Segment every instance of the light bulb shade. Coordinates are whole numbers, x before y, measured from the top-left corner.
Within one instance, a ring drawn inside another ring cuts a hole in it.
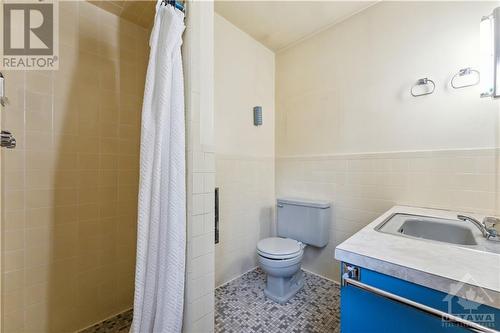
[[[493,11],[491,15],[482,18],[480,25],[480,37],[481,53],[480,57],[481,63],[480,71],[481,75],[481,97],[491,97],[496,98],[500,97],[500,7],[496,7]]]

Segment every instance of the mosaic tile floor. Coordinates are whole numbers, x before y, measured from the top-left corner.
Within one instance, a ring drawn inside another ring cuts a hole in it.
[[[340,314],[339,310],[340,302],[340,291],[339,286],[330,281],[304,271],[305,281],[304,288],[285,304],[281,305],[266,298],[263,292],[265,285],[265,275],[260,269],[256,269],[229,283],[215,290],[215,331],[222,333],[230,332],[237,333],[253,332],[276,333],[305,333],[340,332]]]
[[[221,333],[252,333],[256,332],[269,333],[323,333],[330,332],[339,333],[340,315],[339,311],[340,301],[340,293],[339,286],[330,281],[304,271],[304,288],[300,291],[288,302],[281,305],[266,298],[263,292],[265,285],[265,275],[260,269],[256,269],[215,290],[215,331]],[[128,333],[132,320],[133,310],[129,310],[116,316],[84,330],[79,333]]]
[[[133,310],[128,310],[116,316],[102,322],[79,332],[80,333],[128,333],[132,322],[133,314]]]

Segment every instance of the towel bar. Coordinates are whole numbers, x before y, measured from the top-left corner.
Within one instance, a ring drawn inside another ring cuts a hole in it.
[[[480,83],[480,71],[476,70],[469,67],[468,68],[460,69],[458,73],[455,74],[451,80],[450,84],[454,89],[458,89],[467,87],[474,86]],[[472,74],[476,74],[476,79],[473,83],[467,84],[457,85],[455,81],[458,77],[462,77],[470,75],[474,75]]]
[[[426,78],[422,78],[418,80],[417,81],[412,87],[411,86],[410,92],[413,97],[417,97],[431,94],[434,92],[435,88],[435,84],[433,80]],[[430,91],[421,93],[416,93],[414,92],[414,88],[420,86],[425,86],[427,85],[432,87],[432,89]]]

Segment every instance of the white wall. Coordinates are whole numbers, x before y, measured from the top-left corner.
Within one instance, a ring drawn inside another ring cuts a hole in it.
[[[275,125],[274,116],[274,53],[219,15],[215,14],[215,106],[216,150],[217,154],[233,154],[270,157],[274,156],[274,129]],[[253,126],[253,106],[262,106],[263,114],[263,125],[258,127]]]
[[[498,153],[496,149],[480,149],[497,146],[499,101],[480,99],[478,87],[456,90],[449,88],[449,80],[461,67],[478,67],[479,37],[479,20],[498,4],[491,2],[382,2],[277,55],[276,60],[276,141],[276,195],[305,197],[332,200],[334,211],[329,245],[324,249],[307,248],[303,267],[338,281],[338,265],[333,258],[334,247],[395,204],[399,204],[499,213],[498,184]],[[412,83],[423,76],[436,81],[436,94],[418,98],[408,95]]]
[[[256,245],[259,239],[270,236],[274,212],[274,97],[274,53],[263,46],[220,16],[215,14],[215,133],[216,155],[216,184],[220,189],[220,243],[216,245],[215,274],[215,284],[220,285],[256,266]],[[253,125],[253,108],[256,104],[263,107],[263,125],[258,127]]]
[[[458,90],[450,88],[449,82],[453,74],[466,67],[479,68],[479,19],[488,14],[499,2],[386,2],[380,3],[319,34],[277,55],[276,65],[277,109],[277,155],[284,155],[365,152],[492,147],[497,144],[498,103],[478,98],[479,86]],[[434,95],[417,98],[410,96],[409,89],[416,80],[423,77],[432,78],[437,83]]]

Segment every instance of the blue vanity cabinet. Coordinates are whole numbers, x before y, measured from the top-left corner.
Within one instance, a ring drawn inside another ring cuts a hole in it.
[[[452,333],[459,333],[472,332],[469,328],[459,327],[429,313],[379,295],[372,291],[368,291],[344,282],[341,288],[341,333],[391,333],[395,332],[416,333],[435,333],[439,332]],[[359,274],[351,278],[364,284],[447,313],[455,315],[495,330],[500,330],[500,310],[486,305],[468,301],[467,300],[396,278],[359,267],[357,267]],[[489,295],[477,295],[476,301]],[[346,266],[342,265],[344,271]]]

